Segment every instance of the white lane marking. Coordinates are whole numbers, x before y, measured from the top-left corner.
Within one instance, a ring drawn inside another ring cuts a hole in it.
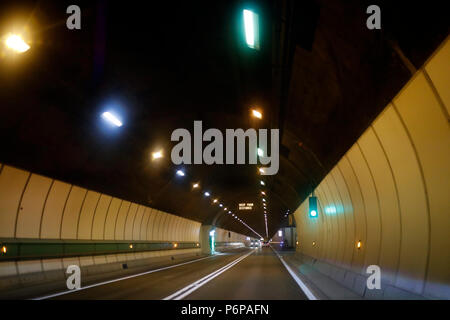
[[[107,281],[94,284],[82,287],[79,289],[70,290],[57,293],[45,296],[34,298],[30,300],[43,300],[51,298],[76,292],[91,288],[108,284],[124,280],[149,274],[165,270],[192,263],[206,259],[208,259],[214,257],[214,255],[190,261],[186,262],[157,269],[152,270],[145,272],[124,277]]]
[[[319,300],[310,290],[291,268],[284,260],[281,255],[279,255],[277,251],[271,247],[271,248],[275,253],[278,257],[289,273],[296,282],[307,297],[310,300]]]
[[[173,294],[163,299],[164,300],[180,300],[187,296],[201,287],[213,279],[243,260],[253,253],[254,253],[254,249],[246,254],[234,260],[228,264],[221,268],[213,272],[194,282],[179,290]]]

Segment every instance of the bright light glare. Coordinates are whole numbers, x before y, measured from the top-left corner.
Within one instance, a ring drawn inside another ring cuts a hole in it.
[[[114,115],[108,111],[102,114],[102,118],[108,121],[114,125],[118,127],[121,127],[123,125],[121,121]]]
[[[265,173],[265,170],[263,168],[259,168],[259,172],[261,173]]]
[[[8,48],[13,50],[19,53],[22,53],[28,50],[31,47],[18,35],[10,35],[6,38],[5,43],[5,44]]]
[[[179,170],[175,173],[179,176],[183,176],[186,174],[181,170]]]
[[[210,194],[209,192],[205,192],[204,194],[207,198],[208,196],[209,198]]]
[[[312,217],[315,217],[317,214],[318,213],[314,210],[313,209],[310,213]]]
[[[326,207],[325,210],[326,213],[329,214],[335,214],[336,212],[336,207],[332,206],[328,207]]]
[[[249,47],[253,49],[259,49],[258,32],[258,15],[253,12],[249,10],[243,10],[244,22],[245,32],[246,42]]]
[[[263,191],[260,192],[262,193],[260,194],[265,195],[265,192]]]
[[[260,184],[264,186],[265,185],[264,181],[260,181]]]
[[[153,152],[152,155],[152,159],[154,160],[159,159],[163,157],[162,151],[156,151],[158,152]]]
[[[258,148],[257,151],[258,156],[262,157],[264,154],[263,150],[260,148]]]
[[[262,119],[262,113],[254,109],[252,111],[253,116],[259,119]]]
[[[213,202],[213,203],[217,203],[218,201],[218,199],[214,199]]]
[[[278,232],[278,236],[281,237],[282,237],[282,232],[280,229]]]
[[[193,188],[198,188],[199,186],[198,182],[197,184],[196,182],[194,185],[193,183]]]

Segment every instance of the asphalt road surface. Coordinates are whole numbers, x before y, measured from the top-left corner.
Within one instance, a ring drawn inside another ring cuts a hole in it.
[[[264,247],[255,249],[244,249],[229,253],[217,255],[186,264],[148,274],[108,283],[57,296],[49,297],[53,299],[166,299],[215,299],[219,300],[240,299],[260,300],[269,299],[289,299],[302,300],[307,298],[298,285],[291,276],[271,248]]]

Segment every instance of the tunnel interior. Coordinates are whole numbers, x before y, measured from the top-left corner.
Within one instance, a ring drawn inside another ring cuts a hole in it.
[[[68,266],[78,265],[88,286],[117,277],[168,268],[197,259],[207,268],[207,259],[223,259],[224,270],[235,266],[230,256],[243,254],[238,262],[253,270],[256,263],[288,282],[273,263],[278,259],[311,286],[301,293],[280,292],[278,296],[284,299],[450,299],[450,207],[449,94],[450,46],[448,16],[438,3],[419,4],[384,1],[328,1],[314,0],[214,1],[214,6],[188,2],[139,2],[132,5],[103,0],[79,2],[81,27],[69,29],[71,13],[66,2],[45,1],[3,1],[0,5],[0,134],[0,299],[42,296],[65,288]],[[244,299],[259,291],[263,299],[276,299],[277,290],[265,294],[255,278],[244,291],[236,291],[235,299]],[[381,268],[381,290],[368,289],[368,266]],[[381,28],[368,28],[369,6],[381,7]],[[29,47],[19,54],[8,45],[12,33],[20,34]],[[228,280],[211,278],[202,290],[215,286],[227,288],[241,276],[237,273]],[[188,297],[175,286],[173,294],[135,295],[151,299]],[[232,134],[242,130],[243,149]],[[225,298],[221,292],[211,294],[212,300]],[[255,34],[249,41],[248,18]],[[77,298],[96,298],[95,291]],[[191,299],[203,299],[200,289]],[[265,131],[268,144],[261,144]],[[274,174],[267,174],[270,166],[275,168]]]

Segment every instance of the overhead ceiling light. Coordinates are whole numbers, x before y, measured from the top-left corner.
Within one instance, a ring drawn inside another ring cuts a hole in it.
[[[263,174],[264,172],[265,174],[265,170],[263,168],[259,168],[259,172]]]
[[[263,198],[262,201],[265,202],[266,202],[265,198]]]
[[[264,180],[263,182],[261,179],[260,184],[264,186],[265,185]]]
[[[224,210],[225,211],[228,209],[225,207]]]
[[[209,192],[205,192],[204,194],[207,198],[208,196],[209,198],[210,194]]]
[[[163,154],[161,150],[159,151],[153,152],[152,155],[152,160],[154,160],[159,159],[163,157]]]
[[[257,14],[252,11],[245,9],[243,12],[245,35],[246,42],[248,47],[254,49],[259,49],[259,23],[258,14]]]
[[[194,189],[199,187],[199,183],[194,183],[193,186]]]
[[[176,174],[179,176],[185,176],[185,173],[181,170],[177,170]]]
[[[213,202],[213,203],[217,203],[218,201],[218,199],[214,199]]]
[[[19,53],[22,53],[28,50],[29,50],[30,46],[24,41],[20,35],[17,35],[11,34],[9,35],[8,35],[5,41],[5,45],[10,49]]]
[[[254,109],[252,109],[252,115],[257,118],[260,119],[262,119],[262,113]]]
[[[263,191],[261,191],[262,196],[263,195],[265,195],[267,194]]]
[[[222,207],[223,207],[223,204],[220,203],[219,206]]]
[[[102,114],[102,118],[114,125],[118,127],[120,127],[124,124],[118,119],[118,117],[111,113],[112,112],[107,111]]]

